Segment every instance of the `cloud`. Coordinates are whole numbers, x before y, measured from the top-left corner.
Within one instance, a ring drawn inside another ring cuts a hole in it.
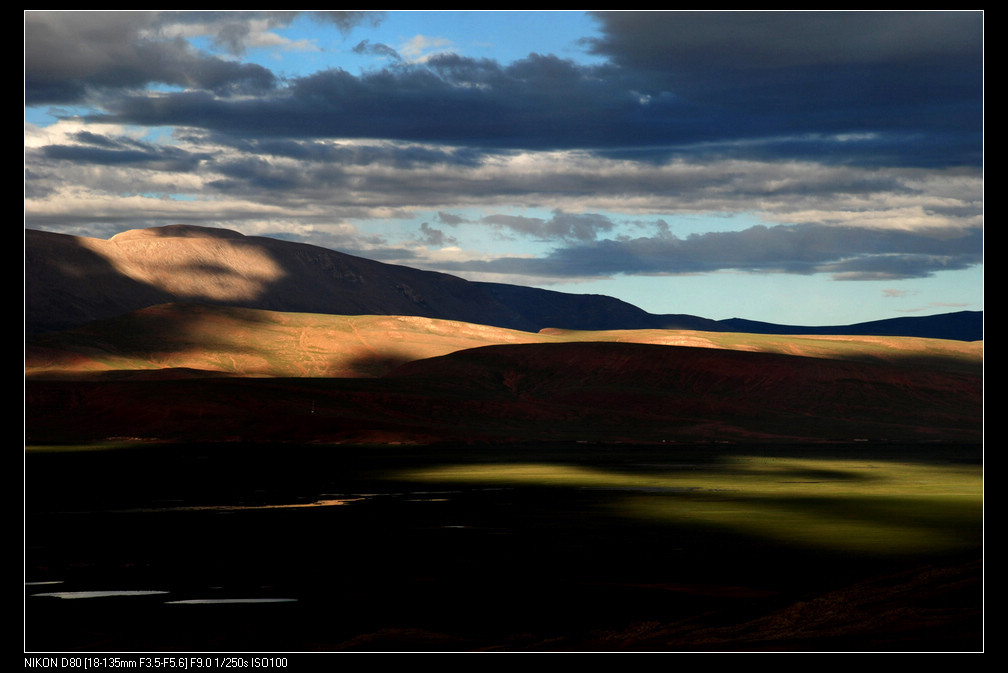
[[[560,211],[555,211],[550,219],[499,214],[486,216],[481,221],[497,228],[542,240],[581,241],[594,241],[600,232],[612,231],[615,226],[613,222],[608,216],[592,213],[567,213]]]
[[[123,165],[142,166],[150,170],[167,171],[189,171],[195,169],[201,161],[208,159],[207,155],[194,154],[179,148],[138,141],[127,138],[115,138],[86,131],[81,131],[71,136],[77,143],[47,145],[41,148],[41,154],[46,160],[100,166],[116,166]]]
[[[809,134],[824,141],[838,134],[867,134],[876,141],[864,144],[867,150],[879,144],[890,163],[914,163],[908,150],[916,138],[951,152],[945,163],[975,164],[979,162],[983,74],[983,13],[975,11],[929,12],[819,11],[595,12],[603,36],[584,40],[590,50],[631,71],[646,75],[649,96],[674,95],[677,113],[695,123],[697,138],[707,134],[710,141],[783,138],[800,139]],[[810,151],[844,152],[840,144],[823,142],[809,146]],[[707,124],[690,111],[711,115]],[[793,143],[799,151],[805,143]]]
[[[162,180],[174,178],[174,190],[196,199],[239,199],[287,209],[289,220],[327,216],[333,220],[415,210],[439,212],[441,224],[460,225],[459,208],[478,206],[490,211],[482,223],[498,232],[545,240],[593,240],[614,231],[610,213],[668,216],[673,214],[751,212],[776,223],[851,226],[890,229],[964,228],[982,226],[983,171],[969,168],[901,169],[822,164],[809,161],[748,161],[694,158],[660,163],[614,159],[589,152],[486,152],[475,148],[393,142],[242,137],[192,129],[176,132],[169,143],[126,136],[121,126],[62,122],[42,130],[26,129],[26,187],[33,194],[57,194],[85,184],[114,193],[163,192]],[[552,218],[509,214],[516,205],[554,211]],[[26,203],[27,222],[56,206],[42,201]]]
[[[91,120],[105,123],[184,126],[240,136],[304,139],[371,138],[504,149],[576,147],[585,144],[603,147],[621,141],[625,135],[642,131],[630,118],[636,105],[634,95],[617,86],[601,84],[598,77],[556,57],[534,56],[506,67],[489,61],[442,54],[421,65],[398,65],[357,75],[333,68],[292,80],[288,86],[253,97],[234,97],[206,87],[156,95],[125,94],[106,100],[105,112],[90,116]]]
[[[399,51],[410,63],[424,63],[439,55],[451,53],[451,41],[444,38],[416,35],[407,41],[400,47]]]
[[[362,40],[353,48],[353,52],[359,54],[364,54],[386,58],[396,61],[402,60],[399,54],[394,48],[387,45],[379,43],[373,44],[368,40]]]
[[[25,102],[29,105],[54,104],[73,104],[93,102],[99,93],[138,91],[149,85],[193,87],[218,94],[249,93],[266,91],[276,86],[276,78],[269,70],[257,65],[240,63],[198,53],[182,39],[158,39],[143,37],[145,33],[157,31],[157,15],[147,12],[25,12]]]
[[[420,224],[420,230],[421,234],[420,239],[424,244],[438,248],[458,244],[458,239],[447,235],[441,230],[433,228],[427,221]]]
[[[467,221],[462,217],[449,212],[439,211],[437,214],[438,221],[449,226],[455,226]]]
[[[603,12],[596,15],[603,34],[585,43],[610,61],[601,65],[580,65],[553,55],[534,53],[509,65],[445,52],[429,53],[441,43],[420,35],[398,50],[361,40],[357,49],[394,57],[387,68],[356,75],[335,68],[281,82],[265,68],[197,52],[169,31],[200,18],[208,25],[200,29],[233,54],[272,24],[288,23],[295,13],[149,13],[29,12],[26,16],[26,99],[30,104],[79,102],[98,89],[108,96],[93,119],[124,124],[177,125],[245,136],[299,139],[373,138],[508,150],[582,149],[662,162],[672,156],[739,157],[764,159],[822,157],[829,161],[877,165],[979,165],[982,100],[982,13],[930,12]],[[331,17],[344,27],[369,20],[366,12]],[[182,87],[180,91],[140,92],[139,87],[155,83]]]
[[[337,27],[342,33],[347,34],[354,28],[361,25],[369,25],[374,26],[382,22],[386,16],[386,11],[362,10],[317,10],[309,13],[310,17],[322,23],[329,23]]]
[[[602,54],[627,67],[677,74],[695,69],[714,69],[724,72],[752,72],[771,69],[789,70],[832,64],[858,64],[919,63],[951,58],[972,61],[981,55],[983,16],[979,11],[752,11],[606,11],[592,12],[604,35],[583,40],[593,53]]]
[[[303,14],[296,12],[30,12],[25,13],[25,106],[62,105],[89,108],[43,129],[25,124],[25,223],[30,226],[70,229],[194,222],[315,241],[377,258],[432,261],[434,255],[415,246],[460,246],[437,258],[438,269],[449,272],[519,274],[563,280],[633,274],[695,274],[726,270],[828,275],[836,280],[916,278],[982,264],[983,190],[983,12],[595,12],[600,34],[583,41],[590,53],[606,58],[588,65],[542,52],[508,63],[443,52],[445,45],[424,38],[400,47],[355,38],[353,51],[386,57],[385,66],[354,74],[336,67],[282,79],[264,67],[234,59],[257,44],[298,49],[278,32]],[[746,213],[766,226],[677,237],[675,216]],[[462,252],[475,230],[549,251],[538,258],[516,252]],[[381,13],[308,13],[348,33],[381,20]],[[362,231],[368,218],[412,218],[400,241]],[[196,35],[221,55],[199,50],[187,41]],[[146,129],[171,129],[170,135],[145,134]]]
[[[186,39],[203,35],[230,56],[241,56],[249,46],[282,45],[289,43],[270,31],[290,24],[301,12],[245,12],[223,11],[154,12],[149,11],[25,11],[25,101],[27,105],[97,103],[96,96],[139,91],[149,85],[164,85],[208,91],[223,96],[266,92],[277,86],[278,80],[272,72],[261,66],[218,57],[194,49]],[[346,31],[357,24],[380,21],[381,13],[357,12],[316,12],[309,15]]]
[[[452,264],[449,268],[456,271],[524,275],[557,278],[595,278],[619,275],[671,275],[709,273],[720,271],[768,272],[804,275],[826,273],[838,280],[886,280],[927,277],[938,271],[968,268],[982,261],[982,231],[977,229],[946,231],[916,232],[813,225],[768,227],[760,225],[733,232],[711,232],[680,238],[668,235],[619,240],[607,239],[561,247],[540,258],[503,257],[494,260]]]

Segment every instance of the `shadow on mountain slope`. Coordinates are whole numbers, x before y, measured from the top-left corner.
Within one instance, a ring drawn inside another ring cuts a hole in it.
[[[547,328],[585,329],[680,329],[794,334],[803,333],[886,334],[979,341],[984,337],[981,311],[838,327],[793,327],[746,321],[718,321],[687,315],[655,315],[615,298],[599,295],[579,295],[497,283],[471,282],[455,276],[374,261],[307,244],[253,236],[216,228],[173,225],[122,232],[107,240],[25,230],[25,295],[26,333],[33,334],[71,327],[166,302],[200,302],[279,311],[352,315],[403,315],[447,319],[532,332]]]
[[[31,443],[96,440],[111,437],[141,437],[191,441],[236,439],[271,441],[495,441],[847,441],[861,439],[905,441],[981,441],[983,433],[982,378],[950,372],[918,371],[899,367],[762,353],[639,344],[590,342],[488,346],[407,363],[379,379],[248,379],[230,378],[147,381],[26,381],[26,434]]]

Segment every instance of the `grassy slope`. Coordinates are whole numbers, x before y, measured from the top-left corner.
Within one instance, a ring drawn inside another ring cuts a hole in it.
[[[977,441],[982,435],[982,344],[913,338],[785,336],[658,330],[587,332],[551,330],[533,333],[417,317],[318,315],[184,305],[163,305],[33,341],[26,351],[26,439],[29,444],[99,440],[122,437],[204,440],[238,439],[335,442],[530,441],[706,441],[711,439],[804,441],[870,439]]]
[[[32,339],[26,350],[26,376],[33,378],[57,378],[101,373],[185,371],[249,377],[337,377],[352,378],[381,376],[403,363],[494,344],[583,342],[590,341],[642,343],[774,353],[831,359],[908,364],[950,371],[977,373],[982,369],[982,342],[963,342],[903,337],[787,336],[666,330],[630,330],[596,331],[546,330],[534,333],[428,318],[397,316],[343,316],[280,312],[180,304],[156,306],[120,318],[92,323],[86,327]]]

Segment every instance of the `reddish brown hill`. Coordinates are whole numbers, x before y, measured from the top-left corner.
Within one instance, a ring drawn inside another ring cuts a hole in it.
[[[406,364],[382,379],[199,379],[119,382],[26,381],[26,426],[29,443],[98,440],[113,437],[183,440],[314,441],[325,442],[374,441],[765,441],[935,440],[976,441],[982,440],[982,381],[981,376],[775,354],[623,343],[567,343],[488,346]]]
[[[674,439],[682,435],[708,439],[833,438],[980,437],[982,421],[982,382],[981,377],[921,369],[765,353],[642,344],[600,342],[487,346],[405,364],[388,376],[412,386],[458,387],[459,391],[491,393],[522,405],[531,421],[541,418],[564,419],[581,425],[589,436],[592,428],[629,439],[647,434],[651,440]]]

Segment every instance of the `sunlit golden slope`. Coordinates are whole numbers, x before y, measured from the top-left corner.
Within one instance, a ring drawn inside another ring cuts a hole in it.
[[[270,378],[178,376],[174,369],[157,376],[67,380],[26,380],[26,441],[33,444],[99,441],[115,438],[173,441],[270,441],[327,443],[576,441],[633,443],[719,441],[979,441],[982,437],[982,376],[933,368],[722,349],[594,341],[488,345],[406,363],[379,378]]]
[[[634,330],[588,331],[550,330],[534,333],[446,320],[406,316],[340,316],[305,313],[291,313],[189,304],[164,304],[71,330],[29,340],[26,349],[25,374],[31,378],[56,378],[95,375],[109,376],[130,374],[221,375],[248,377],[336,377],[355,378],[380,376],[403,363],[487,345],[601,341],[686,346],[913,365],[946,370],[978,373],[982,367],[982,343],[903,337],[841,336],[786,336],[670,330]]]

